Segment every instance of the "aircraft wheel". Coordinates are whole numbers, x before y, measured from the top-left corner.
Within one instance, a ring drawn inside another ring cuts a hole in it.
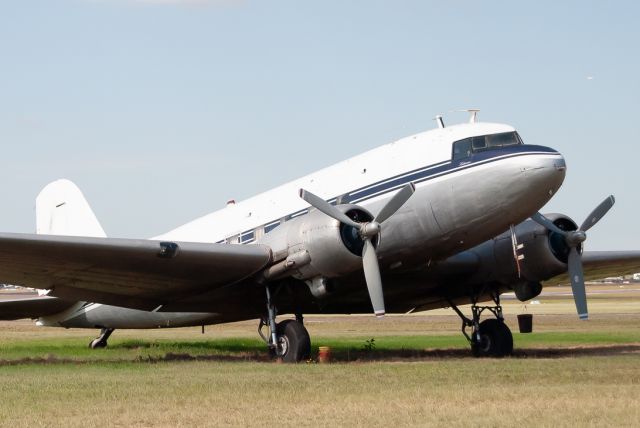
[[[503,357],[511,354],[513,350],[513,338],[510,330],[503,320],[495,319],[488,319],[479,324],[479,339],[471,345],[473,355],[477,357]]]
[[[91,341],[89,345],[90,348],[93,349],[105,348],[107,345],[107,341],[110,336],[114,330],[113,328],[102,328],[99,336]]]
[[[278,344],[278,349],[274,356],[281,359],[284,362],[291,363],[295,363],[309,359],[311,348],[310,341],[310,337],[306,329],[303,324],[295,320],[286,320],[277,324],[276,329]]]
[[[107,346],[107,342],[106,341],[102,341],[100,338],[96,338],[91,341],[89,345],[89,348],[93,349],[97,349],[104,348]]]

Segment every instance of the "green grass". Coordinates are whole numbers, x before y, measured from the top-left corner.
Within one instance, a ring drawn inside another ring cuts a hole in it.
[[[0,361],[34,360],[112,361],[135,361],[166,358],[183,359],[205,357],[227,357],[234,360],[266,360],[265,344],[258,339],[244,338],[235,338],[184,340],[157,339],[153,340],[112,338],[107,349],[92,350],[88,348],[86,340],[78,338],[50,337],[32,340],[24,339],[13,339],[0,341]],[[312,345],[313,355],[316,355],[318,346],[331,346],[333,356],[339,360],[372,359],[390,357],[416,357],[425,356],[420,351],[433,350],[466,350],[469,346],[461,334],[455,335],[432,335],[328,337],[321,337],[314,340]],[[515,349],[629,344],[640,343],[640,329],[618,332],[585,331],[581,332],[544,332],[529,334],[514,333]],[[373,346],[366,345],[373,338]]]

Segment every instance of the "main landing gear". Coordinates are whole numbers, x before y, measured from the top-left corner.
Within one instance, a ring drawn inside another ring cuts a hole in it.
[[[270,285],[266,285],[267,306],[267,313],[266,317],[261,318],[258,328],[258,333],[267,344],[269,348],[269,353],[273,357],[289,363],[296,363],[310,358],[310,337],[306,329],[303,324],[303,318],[302,314],[298,313],[295,320],[286,320],[276,323],[277,310],[272,300]],[[269,333],[268,338],[262,331],[266,325],[269,329]]]
[[[449,302],[451,306],[462,319],[462,332],[469,341],[473,355],[477,357],[501,357],[511,355],[513,348],[513,337],[511,331],[505,323],[500,302],[500,298],[498,292],[492,292],[491,296],[495,306],[477,306],[477,299],[474,298],[471,308],[472,312],[472,320],[467,317],[451,302]],[[480,322],[480,316],[486,309],[496,317]],[[471,335],[468,334],[467,328],[472,328]]]
[[[91,341],[88,347],[92,349],[106,348],[108,339],[115,329],[111,328],[102,328],[99,336]]]

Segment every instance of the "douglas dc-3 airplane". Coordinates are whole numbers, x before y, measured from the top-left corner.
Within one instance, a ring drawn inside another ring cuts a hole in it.
[[[402,313],[450,307],[462,318],[462,330],[476,356],[506,356],[513,351],[512,333],[504,322],[499,295],[510,290],[523,302],[540,294],[543,284],[557,284],[568,270],[579,318],[588,318],[584,278],[640,271],[640,252],[583,252],[584,235],[613,205],[614,197],[607,197],[580,226],[562,214],[541,215],[538,210],[559,190],[567,171],[563,155],[549,147],[525,144],[512,126],[478,122],[475,110],[468,123],[446,127],[438,116],[438,128],[411,136],[372,150],[246,200],[235,203],[150,240],[108,238],[78,188],[67,179],[46,185],[36,200],[37,234],[0,233],[0,281],[45,290],[36,298],[0,302],[0,319],[37,318],[40,326],[101,328],[101,335],[90,343],[91,348],[105,347],[113,329],[198,326],[259,318],[258,330],[272,354],[288,362],[302,361],[310,356],[310,337],[303,323],[303,314]],[[465,315],[457,306],[471,304],[471,316]],[[276,316],[286,314],[296,316],[276,323]],[[490,317],[481,321],[482,312]]]

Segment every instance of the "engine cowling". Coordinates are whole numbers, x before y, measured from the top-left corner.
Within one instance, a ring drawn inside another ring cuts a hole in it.
[[[281,259],[282,272],[295,278],[308,281],[314,295],[320,296],[326,293],[328,280],[348,274],[362,268],[362,254],[364,243],[358,232],[354,227],[342,223],[312,208],[309,213],[298,218],[291,220],[264,237],[261,242],[271,247],[277,260]],[[369,222],[374,218],[371,213],[355,205],[345,204],[336,207],[350,218],[358,223]],[[373,243],[377,245],[377,236]]]

